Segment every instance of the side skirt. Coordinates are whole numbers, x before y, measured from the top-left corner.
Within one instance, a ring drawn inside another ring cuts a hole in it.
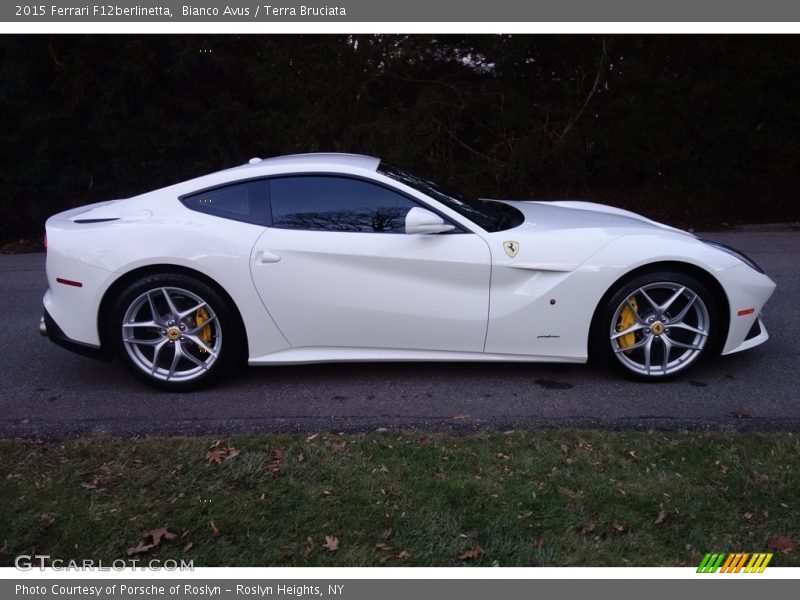
[[[339,362],[406,362],[410,361],[425,362],[431,361],[440,362],[518,362],[541,363],[587,363],[587,356],[564,357],[505,354],[491,354],[487,353],[420,350],[331,347],[307,347],[305,348],[291,348],[251,359],[247,362],[251,365],[287,364],[305,364]]]

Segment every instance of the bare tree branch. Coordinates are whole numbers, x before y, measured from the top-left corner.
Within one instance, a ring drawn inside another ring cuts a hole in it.
[[[582,115],[591,101],[598,88],[601,76],[605,67],[607,56],[607,50],[604,36],[602,39],[602,53],[599,61],[596,75],[592,86],[582,106],[570,119],[559,137],[558,143],[560,144]]]

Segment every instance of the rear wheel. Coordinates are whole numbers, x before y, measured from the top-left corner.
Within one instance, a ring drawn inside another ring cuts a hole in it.
[[[716,346],[716,339],[719,326],[719,313],[714,296],[702,282],[691,276],[676,272],[659,272],[642,275],[622,285],[607,301],[596,319],[592,335],[596,353],[635,378],[646,380],[666,380],[683,373],[706,357]]]
[[[239,324],[232,311],[215,289],[200,280],[184,275],[170,275],[164,274],[145,277],[133,283],[121,294],[114,307],[111,329],[116,354],[137,378],[155,387],[170,391],[188,391],[208,385],[237,362],[242,337]]]

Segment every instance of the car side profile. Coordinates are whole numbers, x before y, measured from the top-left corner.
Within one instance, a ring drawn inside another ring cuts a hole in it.
[[[40,330],[55,343],[88,356],[120,359],[139,380],[164,390],[181,391],[203,387],[241,363],[264,365],[346,361],[466,361],[585,362],[590,356],[609,362],[634,378],[660,382],[683,373],[708,355],[736,353],[762,343],[769,338],[760,314],[776,286],[752,260],[737,251],[624,210],[585,201],[504,201],[467,198],[369,156],[317,153],[259,160],[126,199],[88,205],[53,215],[46,223],[48,286]]]

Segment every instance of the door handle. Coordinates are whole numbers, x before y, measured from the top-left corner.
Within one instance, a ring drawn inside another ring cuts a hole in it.
[[[256,255],[256,262],[263,264],[274,263],[279,262],[282,258],[277,254],[271,252],[259,250]]]

